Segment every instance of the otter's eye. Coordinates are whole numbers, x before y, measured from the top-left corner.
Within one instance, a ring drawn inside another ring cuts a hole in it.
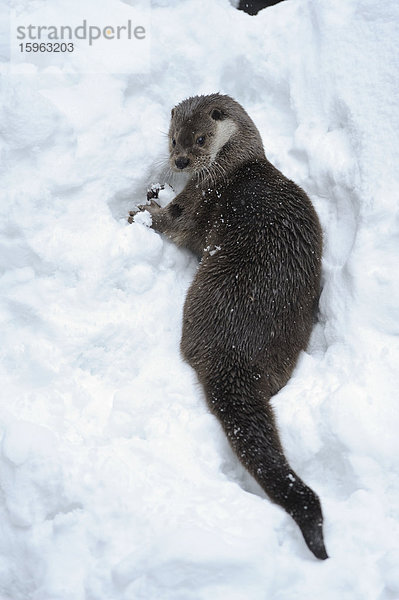
[[[172,146],[175,147],[176,145],[176,141],[173,137],[172,142]]]
[[[201,136],[197,138],[196,142],[199,146],[203,146],[205,142],[205,136]]]

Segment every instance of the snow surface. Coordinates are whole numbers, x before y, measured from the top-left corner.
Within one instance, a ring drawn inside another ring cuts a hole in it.
[[[398,476],[399,250],[398,170],[399,8],[398,0],[287,0],[252,17],[234,9],[227,0],[154,0],[151,15],[151,65],[147,72],[128,74],[79,70],[79,62],[9,69],[2,63],[0,279],[1,358],[0,451],[0,600],[399,600],[399,480]],[[130,226],[125,219],[129,209],[144,202],[146,185],[159,180],[154,165],[165,156],[170,107],[192,94],[226,92],[243,104],[260,129],[269,159],[310,194],[324,227],[325,245],[319,322],[290,382],[273,400],[285,449],[294,469],[320,494],[325,516],[325,537],[330,559],[322,563],[313,558],[293,521],[278,507],[271,504],[235,458],[215,418],[209,414],[195,376],[178,354],[184,296],[197,267],[195,259],[148,228],[145,215]],[[64,20],[68,23],[68,2],[53,0]],[[16,1],[20,15],[29,14],[29,0]],[[37,0],[31,6],[46,13],[46,2]]]

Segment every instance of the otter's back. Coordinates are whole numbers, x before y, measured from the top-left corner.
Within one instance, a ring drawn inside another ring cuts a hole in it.
[[[191,336],[203,356],[207,347],[211,356],[216,347],[236,351],[246,360],[272,360],[275,353],[281,363],[280,351],[283,346],[287,354],[287,372],[289,376],[300,350],[306,347],[312,326],[314,306],[319,293],[321,249],[321,230],[317,216],[309,199],[301,189],[281,174],[267,161],[255,161],[243,165],[226,185],[216,189],[212,217],[214,222],[198,272],[185,301],[184,322],[190,323]]]

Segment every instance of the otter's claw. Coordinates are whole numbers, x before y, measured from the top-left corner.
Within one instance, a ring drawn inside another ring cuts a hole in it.
[[[147,210],[152,214],[153,210],[157,210],[161,208],[159,204],[152,199],[151,199],[148,204],[141,205],[137,206],[136,210],[129,211],[129,215],[128,220],[129,223],[133,223],[134,217],[138,212],[142,211]]]
[[[147,200],[151,200],[155,198],[158,199],[159,195],[159,192],[165,188],[165,186],[164,185],[154,184],[156,185],[152,185],[150,189],[148,189],[147,194]]]

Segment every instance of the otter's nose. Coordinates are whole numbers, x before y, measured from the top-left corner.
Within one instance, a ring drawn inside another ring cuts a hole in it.
[[[175,160],[175,162],[176,166],[180,169],[183,169],[187,167],[189,163],[189,159],[184,157],[180,157]]]

